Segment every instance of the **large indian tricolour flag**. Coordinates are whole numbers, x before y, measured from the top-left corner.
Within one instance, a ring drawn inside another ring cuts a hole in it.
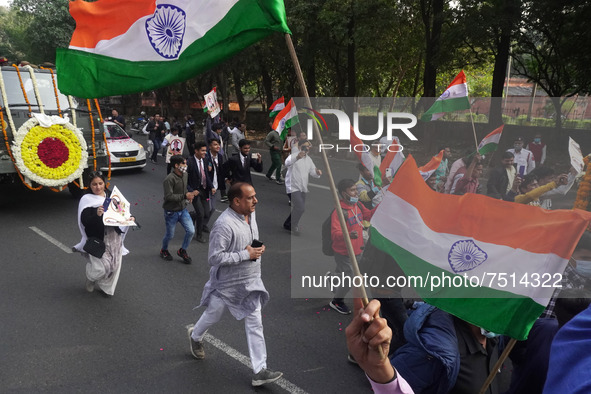
[[[421,120],[426,121],[431,121],[436,120],[443,116],[445,113],[457,111],[459,110],[470,109],[470,103],[468,97],[468,90],[466,77],[463,69],[454,79],[443,93],[427,111],[422,115]]]
[[[543,311],[556,287],[575,246],[591,219],[591,213],[579,210],[559,210],[549,211],[536,207],[498,200],[483,195],[471,194],[460,196],[441,194],[430,189],[423,180],[413,158],[409,157],[400,168],[371,221],[371,242],[394,258],[408,276],[417,278],[415,289],[424,300],[468,322],[491,331],[521,340],[526,338],[530,328]]]
[[[57,49],[56,60],[59,88],[63,93],[85,98],[91,98],[134,93],[158,88],[186,80],[209,69],[273,32],[291,33],[287,26],[283,0],[99,0],[92,2],[76,0],[69,2],[70,12],[77,24],[68,49]]]

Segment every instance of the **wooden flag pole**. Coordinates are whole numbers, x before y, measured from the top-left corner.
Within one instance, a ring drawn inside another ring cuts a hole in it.
[[[488,377],[481,388],[478,394],[484,394],[496,376],[500,368],[510,353],[516,343],[516,339],[512,338],[507,344],[503,352],[493,367]]]
[[[470,116],[473,132],[475,143],[475,145],[477,153],[478,153],[478,142],[476,134],[474,122],[473,115],[471,107],[471,103],[470,106]],[[469,97],[468,95],[468,100],[470,100]]]
[[[326,152],[321,149],[321,155],[327,171],[331,193],[336,211],[342,230],[345,242],[352,266],[354,275],[361,277],[361,275],[347,228],[343,212],[340,206],[340,202]],[[290,34],[285,34],[286,43],[292,60],[300,87],[304,96],[306,105],[312,109],[312,106],[303,75]],[[369,303],[366,290],[362,283],[359,289],[364,307]],[[322,137],[316,123],[313,123],[314,136],[318,139],[319,144],[323,144]]]

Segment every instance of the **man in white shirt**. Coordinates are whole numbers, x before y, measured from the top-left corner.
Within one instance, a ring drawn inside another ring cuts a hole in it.
[[[506,150],[514,154],[514,162],[516,166],[517,173],[522,177],[528,174],[533,171],[536,166],[534,156],[532,152],[528,150],[523,148],[524,142],[523,137],[517,137],[514,142],[514,148]]]
[[[286,159],[285,164],[287,168],[286,183],[286,190],[292,202],[292,212],[283,224],[284,229],[291,231],[297,235],[299,232],[299,222],[305,210],[305,202],[308,191],[308,185],[309,175],[318,178],[322,175],[321,170],[317,169],[314,164],[308,153],[312,146],[308,140],[303,140],[298,143],[300,151],[296,154],[292,154]]]

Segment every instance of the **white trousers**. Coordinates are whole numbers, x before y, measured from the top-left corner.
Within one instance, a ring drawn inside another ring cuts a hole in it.
[[[263,331],[261,309],[260,304],[255,311],[254,311],[244,319],[247,342],[253,370],[255,374],[267,368],[266,361],[267,357],[266,346]],[[210,298],[208,307],[195,325],[191,336],[194,341],[201,341],[209,328],[220,320],[226,308],[224,301],[214,293]]]

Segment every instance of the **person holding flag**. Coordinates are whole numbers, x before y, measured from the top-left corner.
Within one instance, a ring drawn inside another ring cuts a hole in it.
[[[264,142],[270,150],[271,161],[272,163],[266,174],[267,180],[272,181],[271,175],[275,172],[275,182],[280,185],[284,183],[281,179],[281,173],[282,161],[281,156],[283,149],[284,142],[279,134],[276,130],[272,129],[267,135]]]

